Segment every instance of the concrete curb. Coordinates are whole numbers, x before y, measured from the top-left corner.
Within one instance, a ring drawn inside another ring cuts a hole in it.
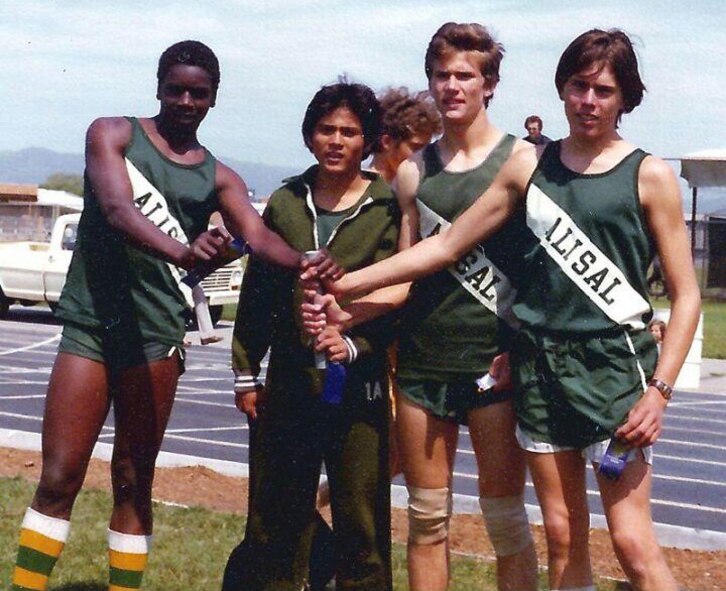
[[[710,551],[726,550],[726,534],[714,531],[682,527],[655,523],[655,531],[661,546],[682,549]],[[248,477],[249,469],[247,464],[161,451],[157,459],[156,467],[171,467],[202,466],[231,477]],[[33,451],[41,451],[41,434],[14,430],[0,429],[0,447],[5,447]],[[480,514],[478,497],[454,494],[454,512],[460,514]],[[391,498],[392,507],[406,508],[408,496],[406,488],[400,485],[392,485]],[[94,458],[110,462],[113,446],[107,443],[97,443],[92,454]],[[534,505],[525,505],[530,523],[542,525],[542,516],[539,507]],[[599,529],[607,529],[604,516],[591,515],[591,527]]]

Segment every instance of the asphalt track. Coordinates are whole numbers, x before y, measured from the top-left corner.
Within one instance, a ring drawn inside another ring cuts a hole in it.
[[[669,405],[664,432],[655,448],[655,474],[653,486],[653,512],[660,540],[663,545],[696,549],[726,549],[726,362],[704,360],[700,391],[677,392]],[[180,381],[175,405],[159,459],[159,465],[180,465],[201,464],[228,474],[242,476],[247,474],[248,432],[244,417],[234,408],[229,349],[230,330],[228,325],[219,331],[226,336],[223,342],[209,346],[199,346],[196,334],[190,333],[194,345],[188,349],[187,371]],[[0,321],[0,446],[39,449],[44,396],[58,341],[60,326],[46,309],[13,307],[6,319]],[[478,513],[475,461],[467,431],[462,428],[454,482],[456,511]],[[592,471],[588,469],[588,492],[593,527],[604,527],[604,519]],[[112,416],[103,429],[95,455],[108,460],[114,433]],[[528,482],[526,496],[530,519],[536,522],[540,517],[533,488]],[[400,477],[394,481],[393,505],[405,506],[406,496]]]

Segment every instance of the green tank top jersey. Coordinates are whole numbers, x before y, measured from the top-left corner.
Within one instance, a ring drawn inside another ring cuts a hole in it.
[[[485,305],[497,300],[497,313],[501,316],[510,316],[513,295],[499,298],[493,284],[510,285],[511,275],[517,275],[515,254],[524,229],[523,212],[493,238],[466,255],[453,267],[415,282],[403,313],[398,361],[398,376],[403,379],[448,382],[474,379],[486,373],[494,356],[506,347],[511,331],[507,324]],[[429,145],[423,153],[425,169],[416,197],[422,238],[432,235],[454,220],[485,192],[512,151],[516,138],[507,134],[480,165],[466,172],[450,172],[445,170],[434,144]],[[487,260],[493,262],[498,270],[494,272],[492,265],[481,263]]]
[[[178,270],[166,262],[132,246],[106,222],[94,191],[86,176],[84,192],[84,208],[79,225],[77,242],[64,289],[60,299],[57,314],[62,320],[92,329],[120,332],[130,337],[176,345],[182,342],[185,330],[185,313],[188,303],[178,284]],[[207,228],[210,214],[219,208],[215,186],[216,160],[208,151],[203,162],[196,165],[183,165],[171,161],[154,146],[136,118],[128,118],[132,126],[132,138],[125,151],[126,163],[134,190],[134,201],[144,215],[169,235],[183,242],[192,241]]]
[[[638,195],[638,172],[646,153],[637,148],[608,172],[596,174],[579,174],[565,167],[560,159],[560,142],[552,142],[546,149],[530,181],[527,192],[527,224],[536,238],[526,253],[524,272],[527,279],[518,291],[514,312],[525,326],[537,331],[585,336],[625,328],[632,330],[642,330],[653,315],[647,294],[646,273],[654,254]]]

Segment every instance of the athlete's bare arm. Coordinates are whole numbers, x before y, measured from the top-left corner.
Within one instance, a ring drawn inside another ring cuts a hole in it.
[[[392,182],[392,187],[397,197],[402,216],[401,225],[401,231],[399,237],[399,250],[405,250],[420,240],[419,227],[419,214],[416,205],[416,195],[424,171],[423,150],[416,153],[400,164],[396,176]]]
[[[398,245],[399,251],[407,249],[420,240],[419,227],[419,214],[416,205],[416,196],[423,172],[423,152],[419,151],[400,164],[396,176],[392,182],[392,187],[397,197],[401,213],[401,228]],[[407,300],[411,282],[404,282],[378,289],[361,298],[357,299],[345,306],[345,311],[352,315],[348,324],[349,328],[369,321],[402,307]]]
[[[131,140],[132,130],[130,122],[123,117],[99,118],[89,126],[86,138],[86,172],[105,219],[116,230],[120,232],[134,245],[183,268],[191,268],[199,259],[207,260],[216,255],[227,241],[220,231],[206,232],[190,246],[186,246],[165,234],[144,216],[134,204],[131,184],[125,164],[124,151]]]
[[[265,225],[260,216],[249,201],[247,187],[241,177],[227,166],[218,161],[216,168],[216,180],[221,213],[224,220],[225,227],[236,237],[240,237],[247,241],[254,252],[266,260],[290,268],[300,268],[301,254],[289,246],[284,240]]]
[[[329,286],[329,291],[341,295],[365,292],[385,286],[412,280],[430,274],[453,264],[464,254],[480,242],[490,237],[505,223],[524,199],[527,183],[538,162],[535,150],[520,150],[507,161],[488,190],[447,229],[414,245],[410,248],[384,261],[349,274]]]
[[[226,227],[237,237],[241,237],[248,242],[253,251],[262,258],[268,261],[288,268],[299,269],[302,263],[302,254],[293,249],[277,234],[268,228],[249,200],[247,186],[239,175],[227,166],[218,161],[216,171],[216,180],[221,212]],[[316,266],[317,273],[323,278],[334,278],[342,276],[343,271],[326,252]]]
[[[700,293],[697,283],[686,229],[683,217],[681,198],[678,182],[670,166],[660,159],[650,156],[644,160],[639,171],[638,188],[649,231],[655,241],[671,300],[671,315],[654,377],[672,386],[689,350],[699,317],[700,309]],[[637,447],[653,444],[661,432],[663,414],[666,403],[659,391],[651,386],[629,413],[628,420],[617,432],[617,436]]]
[[[302,304],[302,315],[304,328],[310,334],[319,335],[326,326],[332,326],[343,332],[402,307],[407,300],[410,282],[384,287],[347,303],[343,309],[332,295],[316,296],[316,285],[306,283],[307,277],[304,273],[302,277],[307,301]],[[400,164],[396,175],[391,184],[397,198],[402,215],[398,246],[399,250],[404,250],[419,240],[419,220],[415,200],[423,169],[423,161],[422,152],[418,152]]]

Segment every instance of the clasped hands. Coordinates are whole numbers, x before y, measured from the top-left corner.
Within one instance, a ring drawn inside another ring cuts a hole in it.
[[[304,296],[304,300],[301,306],[301,313],[303,328],[314,340],[313,346],[315,351],[324,353],[329,362],[347,363],[351,361],[351,347],[346,343],[345,332],[351,328],[352,316],[339,305],[334,294],[333,284],[344,275],[345,271],[339,267],[331,271],[327,266],[322,266],[317,259],[304,261],[301,268],[300,281]]]

